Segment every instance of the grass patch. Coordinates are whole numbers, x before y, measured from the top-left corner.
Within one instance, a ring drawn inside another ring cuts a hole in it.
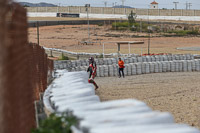
[[[60,116],[56,116],[55,114],[51,114],[48,118],[40,122],[42,123],[39,124],[39,128],[35,129],[32,130],[31,133],[72,133],[71,128],[71,126],[78,126],[79,120],[78,118],[73,115],[72,114],[71,112],[67,112],[65,113],[64,113]]]
[[[58,59],[59,60],[69,60],[69,57],[64,55],[64,53],[62,52]]]
[[[192,30],[194,31],[186,30],[181,30],[179,31],[170,31],[167,33],[174,33],[176,35],[180,36],[193,35],[199,35],[199,34],[198,30]]]

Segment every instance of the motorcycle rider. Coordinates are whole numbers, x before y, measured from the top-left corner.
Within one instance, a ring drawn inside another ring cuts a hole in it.
[[[96,62],[95,62],[93,57],[90,57],[89,60],[89,66],[87,70],[87,72],[90,72],[88,82],[93,84],[95,86],[95,90],[98,89],[98,86],[94,80],[94,79],[96,76],[96,68],[97,70]]]

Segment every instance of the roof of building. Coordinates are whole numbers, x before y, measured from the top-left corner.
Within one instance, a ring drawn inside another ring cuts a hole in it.
[[[150,4],[158,4],[158,3],[154,1]]]

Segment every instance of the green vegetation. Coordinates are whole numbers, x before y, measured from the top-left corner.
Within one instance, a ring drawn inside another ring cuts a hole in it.
[[[69,60],[69,57],[65,56],[63,52],[62,52],[60,56],[59,55],[59,60]]]
[[[181,30],[177,31],[168,31],[168,33],[174,33],[179,36],[193,35],[199,35],[200,34],[198,30],[191,30],[193,31],[189,30]]]
[[[173,30],[167,31],[170,29],[166,29],[164,33],[162,27],[163,26],[149,24],[146,22],[137,22],[135,21],[136,17],[136,15],[132,10],[128,17],[128,21],[120,22],[113,22],[112,25],[112,30],[129,30],[139,32],[154,33],[152,32],[160,33],[161,36],[163,32],[164,34],[162,35],[167,36],[179,36],[196,35],[200,35],[199,28],[195,28],[194,30],[194,28],[190,30],[186,27],[186,28],[183,29],[185,30]]]
[[[56,116],[55,114],[51,114],[48,118],[42,121],[41,122],[39,126],[39,128],[35,129],[33,129],[31,133],[72,133],[71,128],[72,125],[77,126],[79,121],[79,119],[77,117],[73,116],[71,112],[67,112],[65,113],[64,113],[60,116]]]
[[[22,7],[29,7],[31,6],[25,5]]]
[[[96,24],[99,26],[103,26],[105,24],[101,23]]]
[[[131,24],[135,23],[136,15],[136,13],[132,13],[134,12],[132,10],[128,17],[128,21],[130,25]]]
[[[129,30],[139,32],[144,32],[149,33],[147,32],[154,33],[152,32],[160,33],[164,33],[164,36],[186,36],[191,35],[195,36],[196,35],[200,35],[199,29],[187,30],[189,29],[185,30],[173,30],[162,32],[161,27],[156,25],[149,24],[145,22],[132,22],[134,21],[130,19],[130,20],[122,22],[116,22],[112,23],[112,30]],[[149,29],[150,27],[150,31]]]
[[[124,21],[126,22],[113,22],[112,25],[112,29],[115,30],[115,29],[118,30],[125,30],[138,31],[138,33],[141,29],[141,32],[148,32],[148,26],[152,26],[151,25],[144,22],[138,23],[139,22],[129,23],[129,21]]]
[[[99,58],[103,58],[103,54],[100,54]]]

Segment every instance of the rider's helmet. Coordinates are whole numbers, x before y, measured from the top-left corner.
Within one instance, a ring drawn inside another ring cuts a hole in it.
[[[90,56],[89,61],[93,61],[92,62],[95,60],[93,59],[95,58],[91,57]]]

